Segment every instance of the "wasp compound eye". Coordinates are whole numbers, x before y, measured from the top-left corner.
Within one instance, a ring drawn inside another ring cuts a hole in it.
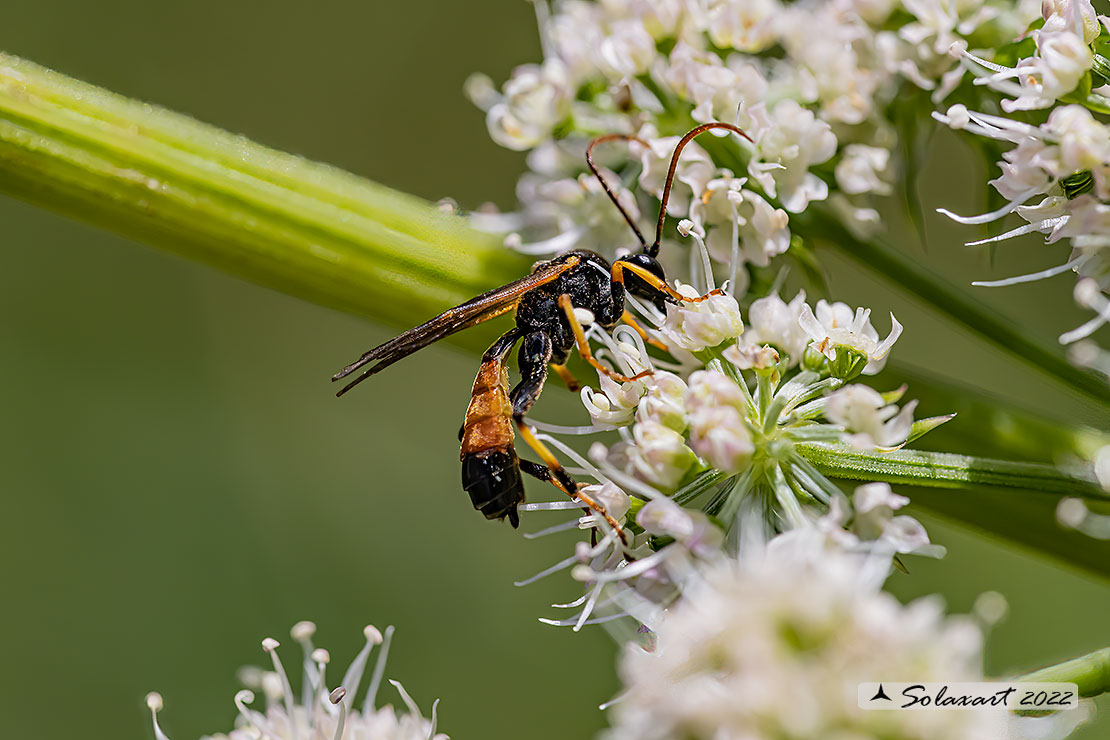
[[[624,278],[625,288],[633,295],[647,300],[664,313],[667,300],[665,294],[642,278],[630,270],[626,270]],[[619,258],[617,262],[629,263],[651,274],[665,282],[666,278],[662,265],[653,256],[640,252]]]

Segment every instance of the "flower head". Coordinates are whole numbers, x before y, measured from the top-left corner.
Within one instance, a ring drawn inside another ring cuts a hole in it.
[[[807,304],[803,304],[799,317],[800,325],[814,343],[815,349],[826,357],[833,365],[833,373],[839,377],[851,377],[860,372],[871,375],[880,371],[885,364],[886,358],[902,331],[902,326],[891,313],[891,330],[886,338],[880,341],[878,333],[870,321],[870,309],[858,308],[853,312],[847,304],[836,302],[831,304],[822,299],[816,304],[816,313]]]
[[[383,676],[393,629],[387,628],[384,635],[371,625],[364,629],[366,641],[334,689],[328,690],[326,674],[330,659],[328,651],[314,647],[312,640],[316,626],[310,622],[300,622],[291,629],[291,636],[300,644],[304,654],[302,688],[300,695],[295,694],[283,664],[277,653],[278,641],[272,638],[263,639],[262,648],[271,658],[273,670],[251,669],[243,671],[243,680],[249,687],[236,693],[234,701],[239,713],[234,730],[211,736],[211,740],[257,740],[261,737],[273,740],[303,740],[356,738],[372,738],[376,740],[448,740],[447,735],[436,732],[438,699],[433,705],[431,720],[425,719],[415,702],[398,682],[390,680],[409,711],[400,714],[390,705],[375,707],[379,686]],[[379,645],[380,649],[362,705],[355,709],[356,697],[372,650]],[[146,700],[151,711],[157,740],[168,740],[158,723],[157,714],[162,708],[162,697],[152,692]],[[265,708],[258,709],[251,706],[255,701],[257,691],[265,696]]]
[[[682,597],[656,627],[657,649],[648,651],[631,644],[624,649],[619,668],[625,691],[612,709],[611,740],[692,737],[774,738],[787,737],[982,738],[1003,736],[1007,721],[1006,712],[868,712],[857,707],[856,685],[885,676],[911,675],[920,681],[982,681],[982,634],[970,619],[945,616],[938,600],[926,599],[905,606],[879,589],[890,563],[830,546],[813,533],[798,532],[776,538],[763,550],[736,560],[724,559],[689,573],[682,585]]]

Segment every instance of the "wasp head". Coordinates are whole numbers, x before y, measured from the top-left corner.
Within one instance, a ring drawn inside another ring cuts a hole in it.
[[[632,271],[624,271],[624,282],[626,290],[633,295],[648,300],[661,312],[665,312],[666,303],[673,302],[663,291]],[[618,258],[617,262],[629,263],[655,276],[662,282],[666,282],[665,274],[662,266],[655,257],[642,252],[638,252]]]

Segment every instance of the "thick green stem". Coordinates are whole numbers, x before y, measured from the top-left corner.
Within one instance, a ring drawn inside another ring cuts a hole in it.
[[[1024,362],[1105,406],[1110,406],[1110,385],[1096,374],[1070,364],[1060,348],[1036,339],[1013,322],[926,269],[900,250],[881,241],[856,238],[836,217],[817,205],[796,217],[806,234],[832,245],[882,278],[910,292],[933,308],[972,330],[998,347]]]
[[[74,80],[13,56],[0,54],[0,191],[215,266],[251,280],[329,306],[402,324],[423,318],[519,275],[522,262],[502,247],[498,239],[476,231],[425,202],[331,167],[273,150],[189,118]]]
[[[1070,474],[1050,465],[1006,461],[955,454],[906,450],[887,452],[855,449],[847,445],[812,442],[796,444],[796,451],[821,472],[830,477],[893,483],[938,488],[965,488],[971,485],[985,485],[1104,500],[1110,500],[1110,495],[1088,477]]]
[[[1110,692],[1110,647],[1108,647],[1068,661],[1031,672],[1021,676],[1017,679],[1024,682],[1053,682],[1076,683],[1081,697],[1093,697]]]

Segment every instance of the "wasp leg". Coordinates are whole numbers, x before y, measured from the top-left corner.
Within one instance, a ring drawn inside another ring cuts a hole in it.
[[[618,260],[612,264],[611,271],[613,281],[624,285],[624,270],[631,272],[650,286],[671,298],[678,301],[692,303],[700,302],[706,300],[711,296],[725,294],[721,289],[715,289],[702,296],[694,297],[685,296],[669,286],[666,282],[642,267]]]
[[[667,345],[648,335],[645,329],[633,315],[630,311],[625,310],[622,315],[621,320],[637,332],[642,339],[647,343],[664,351],[670,351]]]
[[[523,471],[541,479],[546,479],[572,499],[576,498],[606,520],[624,543],[628,542],[622,527],[607,511],[605,507],[580,491],[580,486],[569,474],[549,448],[540,441],[524,418],[541,393],[548,373],[548,365],[552,352],[552,343],[550,337],[540,331],[524,336],[518,357],[522,380],[510,393],[514,423],[521,438],[540,458],[548,471],[546,475],[538,473],[536,463],[520,467]]]
[[[578,350],[583,359],[596,369],[611,379],[618,382],[628,382],[640,379],[651,375],[653,371],[649,369],[632,376],[628,376],[618,373],[603,365],[593,356],[581,324],[575,316],[570,296],[565,293],[558,298],[559,307],[563,310],[573,332]]]
[[[551,364],[551,367],[562,380],[570,391],[577,392],[582,387],[571,371],[564,365]]]

